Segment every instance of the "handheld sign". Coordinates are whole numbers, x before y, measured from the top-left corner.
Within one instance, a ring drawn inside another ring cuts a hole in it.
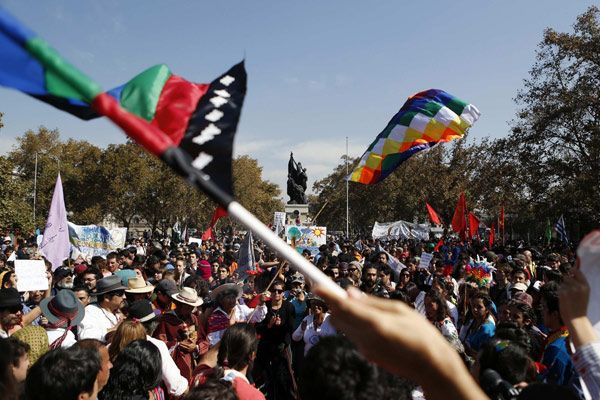
[[[15,260],[15,272],[18,278],[17,286],[17,290],[21,292],[37,290],[48,290],[48,281],[46,273],[46,267],[43,260]]]
[[[428,253],[424,252],[421,254],[420,261],[418,267],[423,269],[428,270],[432,259],[433,259],[433,255],[432,253]]]

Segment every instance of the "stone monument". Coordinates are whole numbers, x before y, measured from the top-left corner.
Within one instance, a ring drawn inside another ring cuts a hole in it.
[[[307,188],[307,179],[306,168],[303,168],[301,163],[294,160],[292,152],[288,164],[287,193],[290,199],[285,206],[285,209],[288,225],[294,225],[307,222],[308,208],[305,192]]]

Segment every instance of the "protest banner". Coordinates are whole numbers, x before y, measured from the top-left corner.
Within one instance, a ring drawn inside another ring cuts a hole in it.
[[[22,292],[37,290],[48,290],[48,279],[46,273],[46,267],[43,260],[15,260],[15,272],[18,278],[17,285],[17,291]]]
[[[394,239],[406,239],[429,240],[429,229],[427,225],[421,225],[403,221],[381,223],[375,222],[372,232],[373,239],[385,239],[389,240]]]
[[[188,240],[188,244],[195,243],[197,243],[199,247],[200,246],[202,245],[202,239],[198,238],[196,238],[190,237]]]
[[[92,225],[79,226],[69,222],[69,232],[70,240],[73,246],[73,250],[72,257],[76,262],[84,260],[90,262],[93,256],[100,256],[105,257],[109,253],[125,247],[127,228],[118,228],[108,229],[102,226]]]
[[[305,249],[309,249],[313,255],[317,255],[319,246],[326,244],[327,227],[315,227],[317,226],[304,227],[292,225],[286,225],[286,240],[291,244],[294,239],[296,249],[301,252]]]
[[[277,235],[279,235],[284,232],[285,226],[285,220],[286,216],[285,212],[274,212],[274,222],[273,227],[274,225],[275,230],[274,230]]]
[[[428,270],[432,259],[433,259],[433,255],[434,254],[430,253],[423,252],[420,257],[418,268],[422,268]]]

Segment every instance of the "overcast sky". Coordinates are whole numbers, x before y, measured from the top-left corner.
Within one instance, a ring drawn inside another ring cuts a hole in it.
[[[194,82],[208,83],[246,56],[248,91],[234,146],[235,155],[250,154],[263,168],[263,177],[280,185],[284,196],[289,152],[308,169],[309,185],[331,172],[345,152],[345,137],[349,139],[349,156],[359,157],[411,94],[432,88],[442,89],[478,107],[482,115],[471,130],[470,140],[507,135],[508,121],[514,118],[516,107],[513,100],[534,62],[536,49],[546,27],[569,32],[577,16],[594,3],[587,1],[410,1],[249,1],[153,1],[149,0],[43,1],[0,0],[0,4],[45,39],[69,61],[107,89],[120,85],[152,65],[166,63],[175,74]],[[15,91],[0,87],[0,108],[5,126],[0,132],[0,154],[11,150],[16,138],[29,129],[36,130],[40,125],[59,129],[62,139],[86,140],[101,147],[125,141],[125,135],[105,119],[85,122]]]

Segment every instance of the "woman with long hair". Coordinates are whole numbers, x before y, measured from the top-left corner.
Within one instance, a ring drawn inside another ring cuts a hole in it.
[[[424,301],[426,317],[447,339],[458,339],[458,332],[450,316],[446,301],[442,294],[437,290],[430,290],[425,296]]]
[[[109,359],[114,363],[120,352],[130,343],[138,339],[146,339],[146,331],[142,323],[133,321],[123,321],[116,330],[109,347]]]
[[[162,379],[161,367],[162,363],[160,353],[157,347],[148,341],[142,339],[138,339],[128,344],[118,355],[113,365],[109,379],[105,387],[99,394],[99,400],[161,400],[161,392],[156,391],[160,384]]]
[[[255,358],[258,346],[258,337],[255,329],[251,324],[243,323],[236,323],[227,329],[218,345],[217,365],[214,369],[214,378],[226,380],[232,382],[234,388],[239,398],[246,400],[265,400],[264,396],[260,391],[250,384],[246,376],[248,370],[252,365]],[[198,385],[202,379],[195,379],[193,384]]]
[[[481,293],[476,293],[470,297],[470,308],[473,318],[473,322],[468,329],[465,345],[469,351],[469,355],[475,357],[483,344],[490,340],[495,335],[495,323],[491,313],[492,303],[491,299],[488,295]]]

